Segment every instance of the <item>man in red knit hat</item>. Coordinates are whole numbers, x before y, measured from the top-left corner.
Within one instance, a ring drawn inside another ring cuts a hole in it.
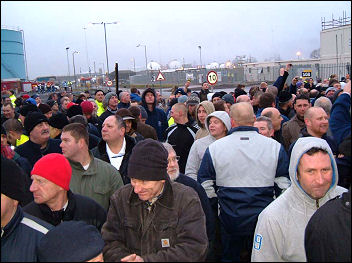
[[[82,220],[89,224],[94,225],[100,231],[101,228],[106,219],[106,213],[103,207],[93,200],[93,199],[73,193],[69,188],[72,172],[72,171],[69,161],[61,154],[53,153],[44,156],[36,162],[31,173],[32,183],[29,190],[33,193],[34,201],[23,207],[24,211],[45,221],[55,226],[59,224],[63,221],[69,221],[74,220],[78,221]]]

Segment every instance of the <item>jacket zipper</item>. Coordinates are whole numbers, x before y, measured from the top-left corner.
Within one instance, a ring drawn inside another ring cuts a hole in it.
[[[319,206],[319,200],[316,200],[316,207],[318,210]]]

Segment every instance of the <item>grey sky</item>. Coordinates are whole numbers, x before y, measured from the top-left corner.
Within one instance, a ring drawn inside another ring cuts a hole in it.
[[[67,75],[67,66],[66,47],[69,47],[70,72],[73,73],[72,60],[72,52],[77,49],[81,53],[75,56],[76,71],[88,72],[87,65],[84,31],[86,31],[87,42],[90,65],[93,71],[93,60],[96,64],[96,70],[106,64],[104,32],[103,25],[88,26],[88,22],[108,22],[119,21],[119,25],[106,25],[110,72],[113,71],[115,61],[119,62],[119,69],[133,69],[133,58],[135,58],[136,69],[141,70],[145,68],[144,48],[135,46],[140,43],[146,45],[148,62],[152,60],[164,64],[176,59],[181,62],[199,64],[199,44],[202,48],[202,61],[204,65],[213,62],[223,63],[234,58],[238,55],[245,55],[254,57],[259,61],[279,55],[283,60],[296,58],[296,52],[301,51],[302,57],[309,58],[310,52],[320,47],[321,16],[330,21],[333,14],[335,18],[342,17],[344,11],[351,17],[351,1],[320,1],[302,2],[298,1],[276,2],[230,2],[210,1],[140,2],[120,1],[110,2],[96,1],[74,2],[69,1],[47,2],[24,1],[26,2],[1,1],[1,25],[24,29],[29,78],[51,75]]]

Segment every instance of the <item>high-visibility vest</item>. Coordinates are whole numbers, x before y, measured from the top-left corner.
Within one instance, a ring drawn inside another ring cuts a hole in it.
[[[23,144],[29,140],[29,137],[26,135],[22,134],[19,140],[18,138],[16,141],[16,147],[17,147]]]
[[[96,100],[95,101],[98,107],[97,112],[97,114],[98,118],[101,114],[105,112],[105,110],[103,106],[103,103]]]
[[[171,117],[170,118],[168,121],[168,125],[169,127],[175,123],[174,119],[175,118]]]

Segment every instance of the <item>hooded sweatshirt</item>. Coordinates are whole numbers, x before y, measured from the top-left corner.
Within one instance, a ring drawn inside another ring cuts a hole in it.
[[[155,90],[151,88],[148,88],[143,92],[142,97],[142,102],[141,104],[145,109],[148,115],[148,117],[145,123],[152,126],[156,131],[157,133],[158,140],[161,141],[163,140],[164,131],[168,128],[167,117],[165,113],[162,109],[156,107],[157,102]],[[154,96],[153,110],[149,111],[147,104],[145,100],[145,97],[148,92],[151,92]]]
[[[263,210],[259,216],[255,231],[251,259],[252,262],[263,261],[270,261],[274,262],[283,261],[306,261],[306,257],[304,245],[304,235],[306,226],[311,217],[317,210],[321,206],[331,199],[348,190],[337,185],[338,177],[338,172],[335,160],[332,152],[329,146],[325,140],[314,137],[304,137],[297,140],[292,150],[289,168],[289,173],[291,181],[291,186],[281,195]],[[302,155],[313,147],[324,148],[329,154],[333,170],[332,184],[324,197],[318,200],[312,199],[303,189],[300,185],[297,179],[297,168]]]
[[[210,144],[216,140],[210,133],[209,135],[194,141],[194,142],[190,150],[187,162],[185,171],[185,175],[186,175],[197,181],[197,176],[200,165],[204,155],[205,151]],[[214,116],[221,120],[224,124],[228,132],[231,128],[231,121],[229,115],[224,111],[214,111],[207,116],[205,123],[205,128],[209,133],[209,122],[210,118]]]
[[[198,118],[198,110],[200,106],[203,106],[208,115],[213,112],[215,111],[215,109],[213,103],[209,101],[202,101],[201,103],[197,105],[196,110],[196,119],[197,123],[200,128],[197,132],[196,135],[195,140],[199,139],[208,135],[209,135],[209,131],[206,129],[205,125],[201,124],[201,123]]]

